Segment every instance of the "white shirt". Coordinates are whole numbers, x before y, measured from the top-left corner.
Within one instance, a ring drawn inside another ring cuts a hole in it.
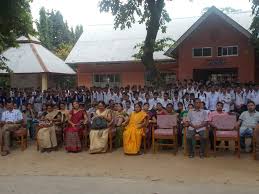
[[[161,103],[161,99],[159,98],[155,99],[154,98],[150,99],[150,102],[149,102],[151,109],[154,108],[156,108],[157,104],[157,103]]]
[[[236,106],[240,106],[244,104],[244,100],[243,95],[242,93],[236,93],[235,96],[235,104]]]
[[[211,93],[209,97],[208,98],[208,108],[211,112],[212,111],[216,110],[216,105],[219,100],[219,96],[218,93],[214,92],[216,93]]]
[[[228,112],[230,112],[230,105],[232,101],[231,95],[228,93],[225,94],[221,93],[219,97],[219,101],[223,103],[224,104],[223,109],[223,111]]]
[[[168,106],[166,105],[173,102],[169,99],[165,100],[166,99],[162,99],[161,102],[162,106],[164,107]]]
[[[177,99],[173,98],[172,103],[173,101],[173,108],[174,110],[178,110],[178,103],[182,101],[179,97]]]
[[[17,109],[13,109],[12,111],[7,110],[3,112],[1,119],[1,121],[6,122],[15,122],[23,120],[23,117],[21,111]]]

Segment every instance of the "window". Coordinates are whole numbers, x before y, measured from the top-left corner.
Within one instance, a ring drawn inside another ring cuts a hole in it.
[[[210,47],[205,47],[203,48],[193,48],[193,57],[208,57],[212,56],[212,48]]]
[[[119,86],[120,84],[120,75],[118,74],[94,74],[93,79],[93,84],[94,86],[103,87],[107,85],[108,83],[111,86]]]
[[[218,56],[238,56],[238,47],[236,46],[229,46],[225,47],[218,47]]]

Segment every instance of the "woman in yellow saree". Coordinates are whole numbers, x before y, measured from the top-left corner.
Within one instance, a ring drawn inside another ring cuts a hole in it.
[[[148,122],[147,115],[143,110],[142,112],[142,108],[140,103],[136,103],[134,107],[134,112],[132,112],[128,121],[125,122],[129,122],[128,123],[123,134],[123,141],[124,153],[127,154],[140,154],[140,151],[142,136],[145,135],[144,132],[144,127],[146,127]]]

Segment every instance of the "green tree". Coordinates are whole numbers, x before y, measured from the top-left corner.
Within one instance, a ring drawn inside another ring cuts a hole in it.
[[[32,18],[29,4],[32,0],[1,0],[0,13],[0,54],[7,48],[10,47],[14,47],[18,46],[16,41],[17,37],[23,35],[27,36],[29,34],[33,34],[36,32],[33,30],[32,23]],[[5,64],[6,59],[2,56],[0,55],[0,69],[4,69],[8,70],[7,66]]]
[[[83,29],[82,25],[76,26],[75,31],[74,29],[69,27],[68,23],[64,20],[62,14],[58,11],[50,10],[52,11],[46,11],[45,8],[41,8],[39,21],[37,23],[37,28],[39,33],[39,37],[43,45],[47,48],[55,52],[57,50],[62,50],[64,49],[64,45],[70,45],[69,48],[73,46],[81,35],[83,31]]]
[[[156,77],[159,81],[159,73],[156,68],[153,54],[155,50],[156,44],[157,34],[160,28],[164,32],[166,32],[166,23],[171,20],[165,8],[165,0],[126,0],[128,1],[120,0],[101,0],[99,4],[100,10],[102,12],[111,12],[114,17],[115,15],[114,23],[114,27],[122,29],[129,28],[133,25],[132,24],[137,22],[141,24],[146,24],[146,31],[147,31],[143,46],[141,46],[142,50],[141,57],[141,59],[146,69],[146,76],[149,81],[153,81],[157,83]]]
[[[252,43],[253,43],[255,47],[257,52],[259,52],[259,37],[258,39],[259,35],[259,1],[257,0],[252,0],[252,12],[254,16],[253,20],[251,24],[250,29],[252,33],[252,39],[251,37]]]

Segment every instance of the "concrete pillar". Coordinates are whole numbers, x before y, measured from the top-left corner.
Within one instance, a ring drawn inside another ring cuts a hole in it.
[[[47,73],[42,73],[42,75],[41,80],[42,78],[41,82],[42,84],[41,85],[42,91],[45,90],[49,89],[48,88],[48,77]]]

